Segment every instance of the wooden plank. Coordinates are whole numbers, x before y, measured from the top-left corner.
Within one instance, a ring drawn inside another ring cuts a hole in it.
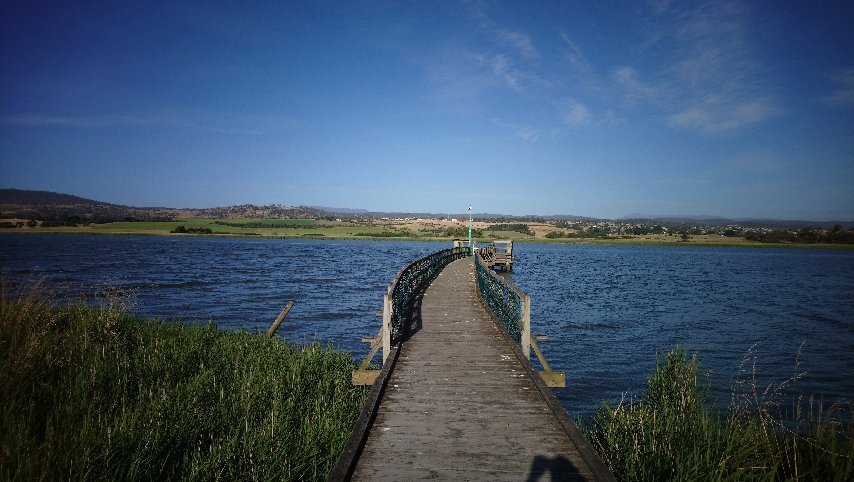
[[[333,481],[339,481],[348,480],[352,477],[356,462],[361,454],[375,419],[391,374],[398,358],[399,352],[399,345],[391,349],[387,362],[383,367],[380,374],[375,380],[346,445],[339,456],[335,466],[327,479]]]
[[[376,379],[380,375],[381,370],[375,370],[360,369],[352,371],[352,385],[373,385]]]
[[[560,372],[546,371],[539,371],[540,375],[543,379],[547,386],[551,388],[566,388],[566,382],[564,373]]]
[[[580,442],[566,435],[566,422],[555,415],[556,408],[543,397],[544,382],[531,367],[523,364],[520,348],[508,345],[507,338],[479,302],[474,283],[474,269],[470,260],[461,260],[450,264],[425,292],[419,315],[420,323],[409,339],[401,345],[395,366],[386,383],[382,399],[352,474],[354,480],[408,480],[428,477],[452,480],[517,480],[527,478],[594,480],[601,476],[600,471],[591,469],[587,454],[577,446]]]

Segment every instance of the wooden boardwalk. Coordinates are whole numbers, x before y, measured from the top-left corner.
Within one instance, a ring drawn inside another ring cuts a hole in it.
[[[430,478],[444,480],[583,480],[610,479],[610,475],[592,451],[556,400],[543,395],[544,385],[531,377],[533,372],[519,360],[519,350],[510,345],[478,300],[472,260],[467,258],[450,263],[424,293],[414,332],[401,346],[379,401],[379,406],[352,473],[353,480],[409,480]]]

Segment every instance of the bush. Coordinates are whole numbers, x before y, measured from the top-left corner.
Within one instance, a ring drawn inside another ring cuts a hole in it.
[[[510,231],[517,232],[531,236],[535,235],[534,231],[530,228],[528,224],[522,223],[514,223],[512,224],[497,224],[491,225],[486,229],[489,231]]]
[[[193,227],[187,228],[183,225],[179,225],[174,229],[170,231],[170,233],[185,234],[212,234],[212,229],[205,227]]]
[[[772,389],[758,390],[754,385],[745,393],[734,397],[734,405],[725,415],[711,413],[706,402],[706,375],[701,373],[696,356],[689,357],[684,349],[678,348],[658,360],[655,372],[649,378],[646,391],[637,401],[621,401],[614,407],[604,404],[590,423],[581,422],[587,438],[620,480],[797,479],[826,480],[850,480],[854,475],[854,427],[849,404],[836,404],[823,414],[813,414],[807,419],[795,420],[803,429],[795,432],[768,410],[778,402],[759,394],[780,394],[779,388],[793,381],[797,376]]]

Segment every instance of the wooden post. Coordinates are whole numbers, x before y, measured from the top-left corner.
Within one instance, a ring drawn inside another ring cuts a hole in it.
[[[382,344],[383,350],[382,357],[383,365],[385,365],[387,357],[389,356],[391,347],[391,325],[392,309],[391,294],[387,292],[384,296],[383,313],[382,338]]]
[[[279,327],[293,306],[295,301],[288,301],[287,305],[269,328],[266,333],[268,337],[272,337]]]
[[[520,329],[521,333],[521,346],[522,352],[528,360],[530,360],[531,338],[530,302],[530,296],[524,292],[521,297],[521,306],[522,310],[521,325]]]

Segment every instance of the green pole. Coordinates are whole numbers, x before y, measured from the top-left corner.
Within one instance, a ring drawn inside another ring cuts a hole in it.
[[[469,216],[468,237],[471,255],[473,256],[474,254],[474,247],[472,237],[472,206],[470,205],[468,209],[469,211]]]

